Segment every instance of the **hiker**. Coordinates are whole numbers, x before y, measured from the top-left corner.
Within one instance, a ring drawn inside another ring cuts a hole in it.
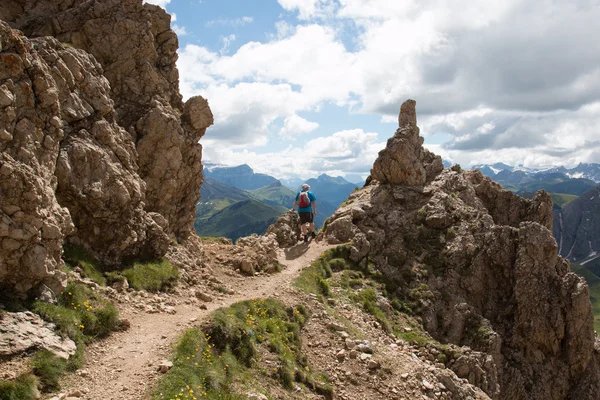
[[[316,214],[316,197],[310,190],[310,186],[306,183],[302,185],[301,190],[297,195],[293,206],[291,210],[292,212],[297,205],[300,218],[301,231],[304,238],[304,242],[308,242],[309,235],[315,238],[316,236],[314,226],[314,217]],[[307,233],[306,224],[309,224],[309,230]]]

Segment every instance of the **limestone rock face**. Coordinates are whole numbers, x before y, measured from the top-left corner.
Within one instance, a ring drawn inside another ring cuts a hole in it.
[[[214,121],[206,100],[199,97],[191,98],[184,104],[178,89],[178,72],[176,66],[178,42],[176,34],[170,29],[170,16],[160,7],[142,3],[142,0],[96,0],[92,1],[70,0],[66,2],[11,0],[11,6],[0,11],[0,18],[10,22],[12,27],[22,30],[28,37],[52,36],[63,42],[92,54],[102,67],[103,73],[110,85],[110,96],[117,114],[114,120],[132,136],[136,152],[133,158],[139,167],[138,174],[146,183],[145,211],[158,213],[166,219],[165,231],[183,239],[192,232],[195,208],[202,179],[201,148],[198,141]]]
[[[59,149],[59,142],[64,135],[60,115],[60,104],[56,87],[48,67],[33,51],[33,45],[27,41],[17,32],[0,22],[0,41],[2,45],[0,56],[0,91],[2,99],[0,109],[0,215],[0,283],[12,288],[18,292],[24,292],[41,282],[58,291],[65,284],[66,275],[56,269],[61,263],[62,242],[65,236],[74,230],[69,211],[57,202],[55,192],[57,181],[53,174]]]
[[[428,151],[424,152],[422,147],[423,138],[419,136],[419,129],[416,123],[415,100],[408,100],[402,104],[399,117],[399,128],[392,138],[388,140],[386,148],[380,152],[371,171],[371,177],[382,183],[413,185],[422,185],[437,172],[444,168],[440,157],[434,155]]]
[[[332,216],[324,236],[331,244],[352,241],[351,254],[355,261],[373,263],[390,282],[389,288],[396,288],[394,295],[422,318],[424,328],[438,341],[471,347],[477,356],[456,361],[451,367],[455,372],[483,390],[493,399],[600,399],[600,372],[594,340],[593,320],[588,288],[584,280],[571,272],[568,262],[558,256],[557,244],[552,235],[552,203],[549,195],[541,190],[531,201],[505,190],[478,172],[460,172],[450,169],[437,171],[424,179],[418,164],[415,173],[403,171],[403,179],[389,180],[391,174],[377,175],[376,170],[401,140],[414,144],[419,142],[405,137],[395,141],[398,131],[374,166],[371,183],[349,197],[348,201]],[[409,128],[415,118],[408,112],[399,118]],[[409,154],[416,154],[414,146]]]
[[[12,26],[0,21],[0,285],[7,286],[22,294],[42,283],[57,293],[66,283],[65,275],[56,269],[62,264],[61,253],[64,240],[81,244],[106,263],[118,264],[131,259],[163,258],[173,238],[184,239],[191,233],[202,178],[201,147],[198,142],[213,119],[208,103],[200,96],[183,103],[178,89],[177,54],[177,37],[170,29],[170,17],[159,7],[142,4],[142,0],[117,0],[97,1],[69,0],[65,2],[10,0],[0,7],[0,18]]]

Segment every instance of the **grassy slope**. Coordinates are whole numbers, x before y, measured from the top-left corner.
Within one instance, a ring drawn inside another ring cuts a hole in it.
[[[283,213],[288,209],[281,206],[275,207],[267,205],[255,200],[244,200],[236,203],[220,211],[209,218],[195,223],[196,232],[201,236],[224,236],[235,240],[240,237],[255,233],[263,234],[267,227],[271,224]]]
[[[562,182],[546,181],[541,181],[529,182],[529,183],[520,185],[520,191],[529,192],[535,192],[538,190],[543,189],[550,193],[559,193],[579,196],[591,188],[596,186],[596,183],[590,180],[584,179],[571,179]]]
[[[588,284],[590,291],[590,299],[592,304],[594,316],[594,327],[596,331],[600,332],[600,278],[591,271],[586,268],[587,264],[584,266],[577,264],[571,264],[572,271],[585,279]]]
[[[551,193],[552,199],[554,203],[562,207],[563,207],[570,203],[578,198],[578,196],[570,194],[558,193]]]
[[[250,196],[256,200],[267,204],[273,206],[281,206],[285,207],[289,209],[293,204],[295,197],[296,193],[286,187],[282,186],[276,186],[270,185],[261,188],[249,191]]]

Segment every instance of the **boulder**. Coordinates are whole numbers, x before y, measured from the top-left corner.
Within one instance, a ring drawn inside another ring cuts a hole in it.
[[[3,311],[0,315],[0,357],[5,358],[36,350],[46,350],[51,352],[60,358],[67,359],[76,352],[76,346],[74,342],[68,338],[62,338],[54,332],[54,325],[43,321],[39,316],[29,312],[9,313]]]

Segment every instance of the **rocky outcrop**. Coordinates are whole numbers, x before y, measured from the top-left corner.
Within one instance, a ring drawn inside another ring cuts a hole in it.
[[[553,229],[554,235],[559,244],[559,253],[564,257],[572,261],[585,265],[595,260],[600,257],[600,185],[585,192],[577,199],[554,212],[554,222]]]
[[[178,42],[176,34],[170,29],[170,16],[159,7],[147,4],[143,5],[141,0],[98,0],[94,1],[72,0],[63,2],[14,0],[11,7],[0,13],[0,18],[10,22],[12,27],[22,30],[29,37],[50,36],[92,54],[102,67],[104,75],[110,83],[110,97],[114,102],[118,123],[131,135],[137,151],[136,158],[140,175],[147,184],[145,206],[146,211],[160,213],[165,219],[167,233],[173,233],[179,237],[185,237],[193,231],[194,207],[199,197],[199,189],[202,182],[201,147],[197,142],[214,121],[207,102],[199,97],[190,98],[184,105],[178,89],[178,72],[176,66]]]
[[[280,248],[289,248],[295,246],[301,238],[300,223],[299,215],[295,212],[288,212],[283,215],[272,225],[266,230],[265,236],[272,234],[275,236]]]
[[[76,346],[74,342],[68,338],[62,338],[54,332],[54,325],[43,321],[40,317],[30,312],[20,312],[18,313],[4,313],[0,314],[0,358],[9,357],[29,351],[44,349],[51,352],[62,359],[67,359],[76,352]]]
[[[422,148],[423,138],[419,136],[419,130],[416,119],[415,100],[408,100],[402,104],[399,119],[399,128],[392,138],[388,140],[386,148],[381,151],[373,166],[371,173],[372,178],[382,183],[413,185],[421,185],[441,171],[443,167],[441,157],[437,156]]]
[[[62,2],[11,0],[0,8],[0,18],[24,32],[28,37],[0,22],[0,184],[0,242],[0,283],[23,293],[42,282],[57,292],[64,285],[65,275],[56,271],[61,262],[62,243],[67,239],[85,247],[105,263],[116,264],[132,259],[150,259],[164,256],[173,238],[184,239],[192,232],[195,208],[202,179],[201,148],[198,141],[213,120],[206,100],[196,96],[183,103],[179,93],[176,63],[177,37],[169,28],[170,17],[158,7],[131,0],[87,1],[71,0]]]
[[[324,236],[332,243],[352,241],[352,256],[356,262],[374,264],[389,281],[388,287],[403,304],[421,317],[425,329],[440,342],[469,346],[482,356],[455,362],[451,367],[460,376],[467,378],[494,399],[596,399],[600,394],[600,375],[598,369],[598,354],[594,347],[593,321],[588,288],[583,279],[570,272],[569,263],[558,256],[557,245],[550,231],[552,224],[552,201],[547,193],[539,192],[533,200],[523,199],[505,190],[478,172],[463,172],[456,168],[441,171],[436,166],[426,175],[427,163],[418,162],[417,154],[424,154],[416,146],[413,108],[409,102],[406,108],[403,104],[400,122],[405,124],[390,141],[374,166],[370,184],[350,196],[347,202],[330,219]],[[409,162],[395,162],[401,159],[413,160]]]

